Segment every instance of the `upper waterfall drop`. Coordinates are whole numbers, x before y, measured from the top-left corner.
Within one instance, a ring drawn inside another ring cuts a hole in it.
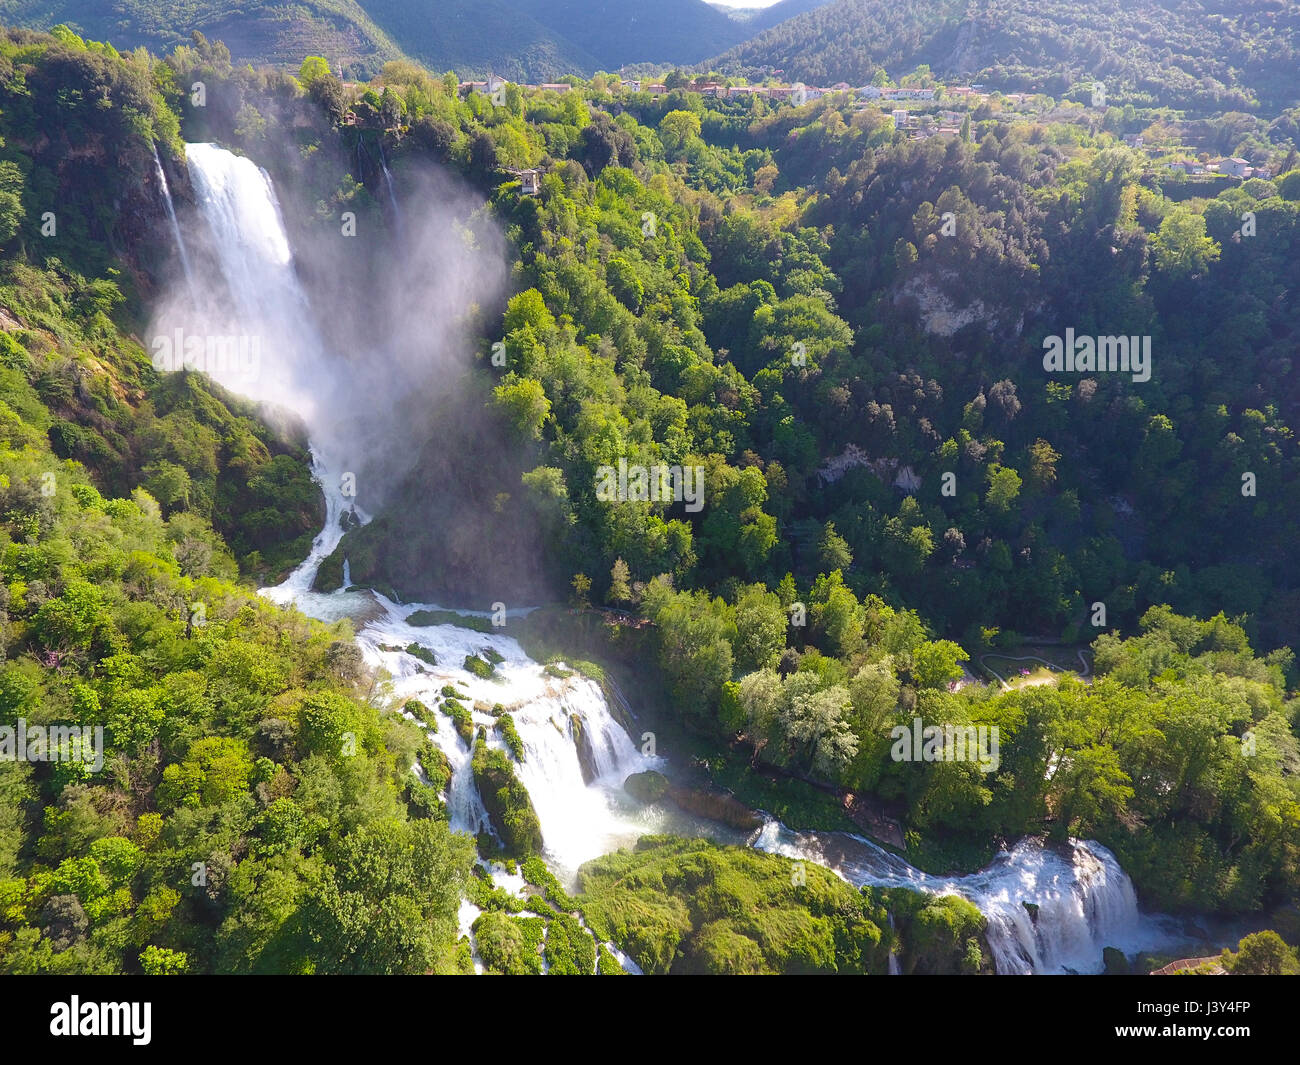
[[[213,144],[187,143],[186,156],[200,212],[209,229],[218,268],[229,300],[221,309],[195,308],[196,318],[204,328],[256,339],[258,359],[246,366],[203,366],[220,383],[246,396],[288,406],[310,424],[333,386],[327,371],[329,353],[294,267],[293,254],[270,176],[252,161]],[[276,588],[264,590],[270,599],[283,603],[308,595],[322,561],[337,547],[348,519],[363,524],[371,520],[339,483],[342,471],[334,458],[312,444],[312,472],[325,498],[326,520],[306,559]]]
[[[194,310],[205,336],[236,341],[253,355],[236,366],[220,363],[200,366],[223,385],[243,395],[291,408],[310,425],[321,409],[329,409],[330,374],[322,372],[327,356],[327,347],[296,272],[291,247],[270,177],[252,161],[208,142],[186,144],[186,157],[200,214],[206,223],[225,295],[209,293],[206,305]]]

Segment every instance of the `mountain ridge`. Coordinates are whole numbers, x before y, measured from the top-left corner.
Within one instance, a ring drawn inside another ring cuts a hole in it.
[[[1291,0],[1246,0],[1193,5],[1157,0],[1085,0],[1080,4],[1056,0],[919,0],[903,9],[879,0],[836,0],[779,24],[708,60],[707,66],[727,73],[754,76],[781,67],[786,76],[816,84],[846,81],[861,85],[883,70],[894,79],[927,64],[935,76],[983,80],[994,88],[1043,92],[1060,97],[1081,82],[1101,78],[1112,100],[1142,104],[1226,108],[1285,107],[1300,98],[1296,69],[1300,64],[1300,6]]]

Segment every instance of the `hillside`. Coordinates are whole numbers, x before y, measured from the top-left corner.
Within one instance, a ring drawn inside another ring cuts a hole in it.
[[[226,44],[235,60],[296,67],[306,53],[324,56],[350,76],[376,73],[384,62],[402,57],[402,50],[374,23],[356,0],[302,0],[293,4],[254,0],[33,0],[0,0],[0,23],[42,30],[63,22],[87,38],[112,42],[120,51],[143,45],[158,53],[188,41],[194,30]]]
[[[44,30],[63,22],[88,39],[106,40],[123,50],[145,45],[157,53],[188,41],[193,30],[226,44],[236,62],[266,63],[296,69],[304,54],[322,55],[349,78],[373,75],[388,61],[410,55],[434,70],[454,69],[465,77],[494,71],[512,79],[538,81],[614,68],[634,62],[692,63],[737,44],[768,22],[744,25],[698,0],[560,0],[556,3],[524,0],[311,0],[291,4],[269,0],[185,0],[180,4],[159,0],[0,0],[0,23]]]
[[[1061,97],[1078,81],[1102,77],[1113,101],[1181,106],[1279,109],[1295,101],[1300,92],[1295,73],[1299,59],[1300,4],[1265,0],[1186,5],[1167,0],[1064,2],[1060,0],[922,0],[905,8],[877,0],[838,0],[773,27],[711,61],[711,67],[738,74],[782,68],[787,76],[818,84],[844,80],[860,85],[882,68],[895,78],[927,63],[937,76],[977,79],[1001,89],[1040,91]]]

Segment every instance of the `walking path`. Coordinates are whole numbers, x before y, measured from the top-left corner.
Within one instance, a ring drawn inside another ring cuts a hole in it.
[[[992,657],[1011,662],[1034,662],[1046,667],[1053,672],[1063,672],[1062,667],[1058,664],[1037,656],[1012,656],[995,653],[990,653],[979,656],[979,663],[981,667],[996,678],[1004,689],[1010,690],[1012,686],[1005,677],[987,663],[987,658]],[[1091,671],[1083,650],[1076,648],[1076,654],[1082,667],[1078,674],[1081,679],[1089,678]],[[1050,682],[1047,677],[1029,684],[1041,684]]]

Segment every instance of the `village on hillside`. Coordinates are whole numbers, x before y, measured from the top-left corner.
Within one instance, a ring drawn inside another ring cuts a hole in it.
[[[873,84],[855,87],[843,81],[824,87],[796,83],[755,85],[726,83],[708,80],[690,80],[679,86],[636,79],[610,80],[608,90],[616,95],[646,94],[652,97],[664,96],[678,88],[712,100],[739,101],[760,98],[781,105],[799,106],[826,97],[847,97],[859,108],[892,106],[890,113],[895,129],[915,140],[969,136],[968,119],[984,104],[994,105],[996,118],[1001,122],[1036,121],[1057,104],[1046,94],[989,91],[983,84],[890,87]],[[1246,158],[1194,156],[1190,147],[1145,142],[1142,133],[1123,136],[1125,145],[1148,156],[1148,173],[1157,168],[1177,177],[1201,180],[1271,178],[1270,169],[1252,166]],[[491,97],[501,93],[512,84],[524,92],[565,94],[575,90],[574,82],[531,84],[512,83],[495,74],[482,81],[461,81],[458,88],[462,96],[475,92]],[[949,103],[950,107],[929,111],[913,106],[940,103]]]
[[[567,81],[536,84],[517,83],[492,73],[485,79],[456,82],[462,99],[477,93],[495,105],[504,105],[512,92],[529,95],[577,93],[585,98],[594,92],[596,101],[640,96],[655,98],[683,92],[726,104],[747,104],[751,107],[798,107],[823,99],[859,110],[879,110],[890,118],[896,131],[917,142],[934,138],[978,140],[981,135],[971,125],[991,121],[1007,124],[1076,120],[1089,104],[1055,99],[1047,94],[990,90],[984,85],[910,84],[918,75],[904,77],[902,87],[872,84],[855,87],[843,81],[826,87],[797,83],[739,84],[672,73],[659,82],[601,74],[588,82],[574,77]],[[1170,180],[1187,187],[1214,186],[1273,176],[1273,170],[1241,157],[1218,157],[1174,141],[1158,123],[1139,133],[1118,134],[1125,146],[1145,156],[1144,178]],[[351,99],[342,120],[345,125],[369,128],[388,128],[394,124],[381,114],[377,99],[367,106],[367,87],[356,82],[342,82]],[[526,169],[512,171],[520,180],[523,195],[536,195],[540,190],[540,172]]]

